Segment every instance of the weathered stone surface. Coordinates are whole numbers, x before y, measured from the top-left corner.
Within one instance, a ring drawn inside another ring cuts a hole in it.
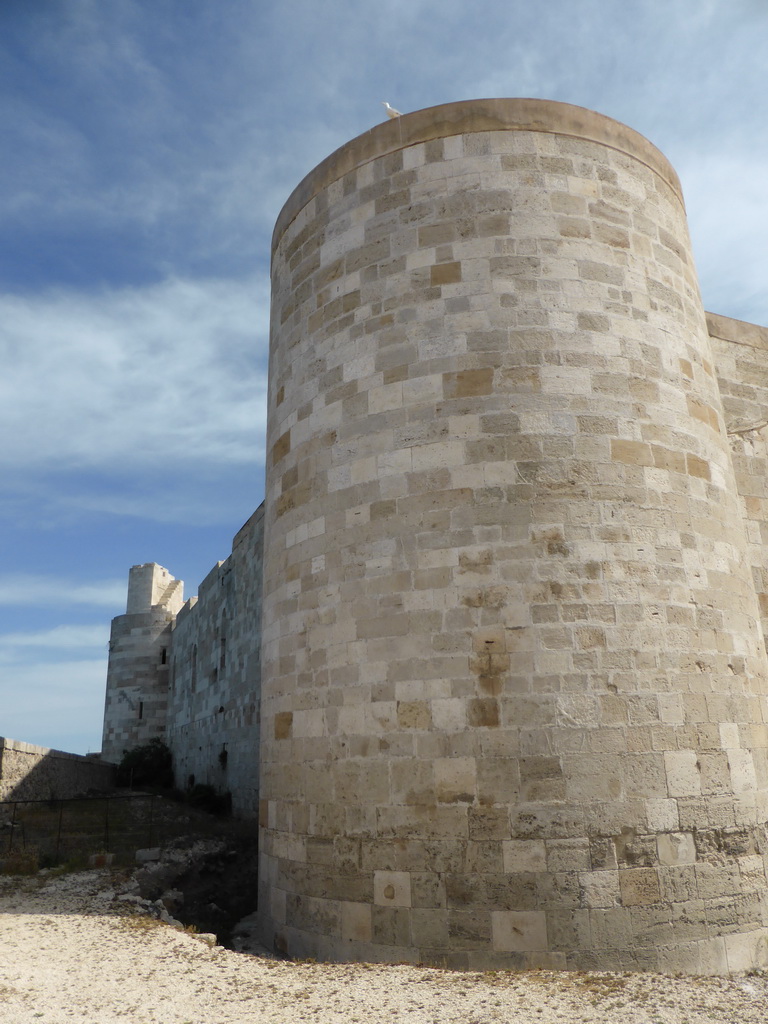
[[[174,620],[183,603],[183,582],[174,579],[166,569],[153,562],[135,566],[130,569],[126,613],[113,619],[111,629],[102,749],[102,756],[106,761],[118,763],[125,752],[154,738],[164,738],[167,720],[171,633]]]
[[[274,906],[292,860],[285,917],[263,916],[264,935],[294,950],[339,957],[338,920],[374,958],[470,956],[473,965],[542,965],[661,968],[676,948],[682,961],[721,970],[726,947],[707,945],[726,932],[764,932],[765,873],[755,859],[768,779],[763,711],[768,677],[755,581],[764,570],[764,464],[732,461],[713,352],[700,307],[679,187],[663,157],[620,125],[555,104],[536,104],[536,129],[495,100],[486,116],[459,103],[428,139],[422,115],[402,117],[397,141],[387,125],[342,149],[303,182],[282,213],[274,236],[269,448],[277,462],[267,468],[263,675],[263,907]],[[342,900],[332,916],[306,915],[299,894],[316,895],[312,861],[341,874],[336,838],[363,838],[365,857],[342,865],[348,887],[368,878],[374,913],[355,926]],[[711,869],[695,830],[745,829],[746,846],[720,851],[722,870]],[[768,397],[757,362],[746,368],[752,391],[731,390],[743,417],[768,418]],[[738,341],[720,324],[730,381],[739,381]],[[713,901],[735,897],[727,922],[715,914]],[[301,787],[292,770],[299,763],[315,782]],[[735,961],[761,946],[732,944]]]
[[[0,801],[66,799],[86,794],[90,790],[110,790],[114,783],[114,765],[98,760],[98,755],[82,756],[38,746],[21,741],[0,737]]]

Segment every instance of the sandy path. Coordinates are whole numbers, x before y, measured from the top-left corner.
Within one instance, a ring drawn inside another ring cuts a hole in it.
[[[94,871],[62,876],[42,884],[39,879],[0,879],[0,1020],[5,1024],[113,1024],[242,1024],[274,1022],[453,1024],[600,1022],[606,1024],[711,1024],[715,1022],[768,1023],[768,975],[759,975],[722,979],[682,979],[655,975],[561,974],[548,972],[463,974],[408,967],[296,964],[261,959],[213,947],[199,937],[149,919],[124,917],[128,904],[115,897],[108,874]]]

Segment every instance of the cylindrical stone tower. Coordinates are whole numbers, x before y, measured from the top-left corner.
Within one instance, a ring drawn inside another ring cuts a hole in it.
[[[531,100],[485,100],[436,106],[378,126],[337,151],[298,185],[279,217],[274,236],[263,641],[261,910],[265,940],[298,957],[424,962],[478,968],[530,966],[716,972],[766,963],[766,659],[743,527],[677,177],[659,151],[624,125],[574,106]]]

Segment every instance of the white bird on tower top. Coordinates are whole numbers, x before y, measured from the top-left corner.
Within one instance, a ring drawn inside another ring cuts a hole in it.
[[[401,112],[392,107],[387,101],[382,101],[383,105],[385,106],[388,117],[391,119],[397,118],[401,116]]]

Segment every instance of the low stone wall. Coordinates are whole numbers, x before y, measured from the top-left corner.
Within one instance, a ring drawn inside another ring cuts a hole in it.
[[[93,789],[106,790],[114,786],[114,765],[108,764],[97,759],[42,747],[11,739],[0,737],[0,800],[27,800],[72,798]]]

